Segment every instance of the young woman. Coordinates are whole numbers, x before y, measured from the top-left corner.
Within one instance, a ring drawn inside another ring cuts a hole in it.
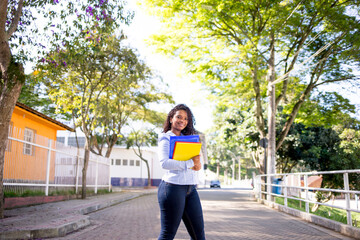
[[[191,238],[195,240],[204,240],[205,238],[203,215],[199,196],[195,187],[199,183],[198,176],[198,172],[201,168],[200,155],[196,156],[186,161],[180,161],[169,159],[169,144],[170,136],[192,135],[196,132],[194,126],[195,121],[191,111],[185,104],[179,104],[170,111],[164,124],[163,132],[160,136],[158,142],[160,163],[162,168],[166,170],[158,189],[158,198],[161,216],[161,230],[158,240],[169,240],[174,239],[178,228],[182,219]]]

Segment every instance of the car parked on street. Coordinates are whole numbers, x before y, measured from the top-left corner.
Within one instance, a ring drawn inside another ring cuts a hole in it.
[[[212,180],[210,183],[210,188],[221,188],[220,183],[220,181],[218,180]]]

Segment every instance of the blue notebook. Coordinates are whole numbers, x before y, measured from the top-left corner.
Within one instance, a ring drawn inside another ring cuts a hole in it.
[[[172,159],[174,151],[175,143],[178,142],[200,142],[200,140],[199,135],[185,135],[183,136],[170,136],[170,144],[169,159]]]

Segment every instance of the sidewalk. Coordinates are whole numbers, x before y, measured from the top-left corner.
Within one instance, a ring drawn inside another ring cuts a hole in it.
[[[69,233],[90,225],[89,216],[85,215],[92,212],[136,198],[143,195],[152,194],[156,193],[156,189],[127,189],[120,192],[103,195],[89,197],[85,200],[79,199],[50,203],[27,207],[5,210],[5,218],[0,220],[0,239],[32,239],[64,236]]]

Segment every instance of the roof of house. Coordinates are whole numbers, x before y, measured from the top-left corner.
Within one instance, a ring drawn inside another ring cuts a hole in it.
[[[16,106],[29,112],[42,118],[59,126],[63,128],[72,132],[74,132],[76,131],[72,128],[54,119],[47,116],[46,115],[39,112],[31,108],[26,105],[19,102],[18,103],[17,101]]]

